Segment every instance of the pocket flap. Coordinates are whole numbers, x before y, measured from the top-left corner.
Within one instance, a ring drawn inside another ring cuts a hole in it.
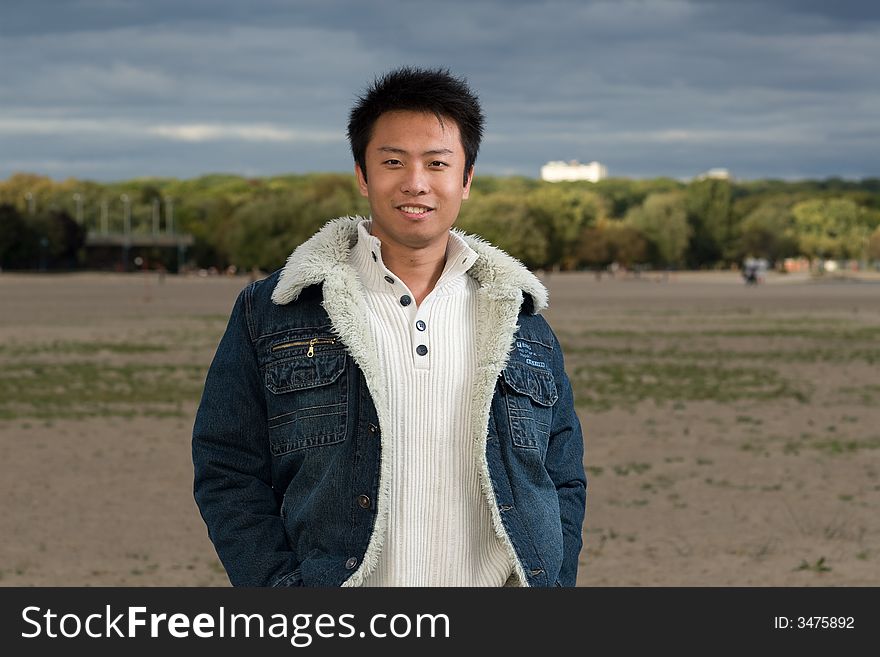
[[[503,377],[508,386],[518,393],[526,395],[539,404],[545,406],[552,406],[559,399],[553,376],[549,371],[539,371],[532,368],[514,363],[510,363],[503,371]]]
[[[304,354],[291,358],[279,361],[267,366],[265,376],[266,387],[273,393],[278,394],[307,389],[330,384],[337,380],[344,371],[346,360],[345,351],[337,350],[335,351],[317,351],[310,357]]]

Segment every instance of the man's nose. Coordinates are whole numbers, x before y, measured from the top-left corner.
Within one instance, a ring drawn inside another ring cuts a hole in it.
[[[429,190],[429,185],[427,173],[422,167],[412,167],[407,169],[401,184],[401,191],[406,194],[417,195],[427,194]]]

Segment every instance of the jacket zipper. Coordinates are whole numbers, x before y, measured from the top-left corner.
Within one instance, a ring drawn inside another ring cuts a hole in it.
[[[308,341],[289,342],[276,345],[271,348],[272,352],[296,346],[304,346],[308,345],[309,349],[306,355],[311,359],[314,355],[314,346],[317,344],[335,344],[335,339],[321,338],[314,338]]]

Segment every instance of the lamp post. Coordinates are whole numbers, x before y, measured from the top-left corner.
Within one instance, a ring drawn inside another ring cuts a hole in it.
[[[130,207],[130,200],[128,194],[122,194],[120,198],[123,204],[124,237],[123,242],[123,261],[122,265],[124,270],[127,271],[129,263],[130,239],[131,226]]]
[[[158,198],[153,198],[152,203],[152,213],[153,229],[153,233],[154,239],[159,233],[160,211],[160,202]]]
[[[101,204],[101,231],[104,235],[108,234],[109,230],[109,205],[107,199],[102,199]]]
[[[123,204],[123,231],[126,238],[130,236],[131,229],[130,200],[128,194],[122,194],[120,198]]]
[[[173,199],[170,197],[165,197],[166,215],[166,234],[173,234],[174,230],[173,207]]]
[[[76,217],[77,221],[81,226],[83,223],[83,198],[80,193],[76,193],[72,196],[76,204]]]

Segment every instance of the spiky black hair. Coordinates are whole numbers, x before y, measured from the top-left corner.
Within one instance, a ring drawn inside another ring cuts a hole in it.
[[[347,133],[354,159],[366,178],[366,149],[376,122],[382,114],[392,111],[414,111],[434,114],[440,121],[451,120],[457,125],[465,154],[465,185],[468,173],[476,160],[483,132],[484,116],[477,96],[469,87],[464,79],[453,75],[445,68],[427,69],[402,66],[376,78],[363,95],[359,97],[350,113]]]

